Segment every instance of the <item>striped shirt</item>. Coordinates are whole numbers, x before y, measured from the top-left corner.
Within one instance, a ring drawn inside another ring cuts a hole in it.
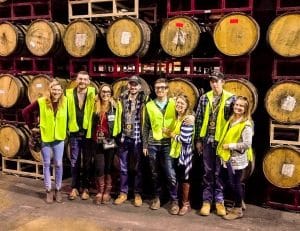
[[[183,122],[180,129],[180,135],[176,135],[175,138],[176,141],[181,143],[182,145],[179,158],[179,164],[185,166],[185,177],[183,177],[187,180],[189,177],[189,173],[192,167],[192,158],[193,154],[192,149],[193,133],[194,129],[194,125],[187,125]]]

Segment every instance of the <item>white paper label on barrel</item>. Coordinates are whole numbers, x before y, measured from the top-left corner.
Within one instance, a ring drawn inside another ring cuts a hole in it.
[[[35,48],[36,46],[35,42],[31,41],[29,42],[31,43],[29,43],[31,47]]]
[[[5,94],[5,90],[1,89],[0,90],[0,94]]]
[[[121,39],[121,44],[124,45],[128,45],[130,42],[131,37],[131,33],[129,32],[122,32]]]
[[[295,108],[296,104],[296,100],[295,98],[291,96],[288,96],[284,98],[281,103],[281,109],[284,110],[289,111],[293,111]]]
[[[38,88],[42,88],[43,86],[43,84],[41,83],[39,83],[35,85],[37,89]]]
[[[10,147],[8,146],[4,146],[4,149],[7,151],[11,150],[10,149]]]
[[[181,45],[181,46],[185,44],[186,40],[186,33],[183,31],[179,29],[176,33],[172,41],[173,44],[177,45]]]
[[[295,167],[295,165],[293,164],[283,164],[282,166],[281,173],[283,176],[292,177],[294,173]]]
[[[75,46],[78,47],[82,47],[86,45],[87,38],[87,34],[80,34],[78,32],[75,36]]]

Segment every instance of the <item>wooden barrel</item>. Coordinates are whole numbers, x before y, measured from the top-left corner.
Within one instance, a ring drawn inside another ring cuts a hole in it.
[[[22,102],[26,102],[25,97],[28,84],[28,81],[24,78],[20,77],[16,77],[10,74],[1,74],[0,77],[0,106],[6,108],[10,108],[21,104]]]
[[[45,56],[54,53],[58,51],[62,48],[62,37],[64,33],[65,29],[65,25],[61,24],[57,22],[51,22],[43,19],[39,19],[32,22],[28,27],[25,39],[26,41],[26,45],[28,49],[33,55],[40,56]]]
[[[5,157],[12,158],[19,155],[23,156],[27,154],[26,150],[27,150],[28,137],[24,127],[17,127],[12,125],[6,124],[7,125],[2,125],[0,128],[0,150],[1,154]]]
[[[0,22],[0,56],[6,57],[7,56],[15,54],[19,54],[23,49],[25,44],[26,26],[24,25],[15,25],[9,22]]]
[[[258,43],[260,35],[260,29],[258,23],[250,16],[243,13],[238,12],[236,13],[231,13],[226,15],[219,20],[214,29],[213,36],[215,44],[218,50],[222,53],[229,56],[241,56],[250,53],[254,50]]]
[[[300,182],[300,155],[299,150],[292,146],[280,145],[270,149],[265,156],[263,162],[263,171],[265,176],[270,183],[280,188],[291,188],[299,186]]]
[[[166,53],[172,56],[177,57],[182,57],[191,54],[197,47],[200,40],[201,29],[200,28],[196,21],[189,17],[185,16],[176,16],[166,21],[163,26],[160,33],[160,42],[163,49]]]
[[[283,14],[275,18],[268,28],[267,35],[267,40],[273,51],[282,56],[287,57],[296,57],[300,55],[300,12],[290,12],[289,13]]]
[[[49,96],[49,85],[51,81],[51,77],[47,75],[41,74],[34,76],[30,81],[28,86],[28,90],[27,92],[28,98],[31,103],[35,101],[40,97],[47,96]]]
[[[116,20],[112,23],[108,29],[106,38],[109,49],[116,55],[120,57],[127,57],[132,56],[143,57],[147,52],[149,48],[151,37],[151,29],[148,24],[140,19],[127,17],[123,17],[125,18],[120,18]]]
[[[104,28],[97,24],[88,22],[87,20],[81,19],[77,19],[68,24],[65,32],[63,40],[64,45],[66,50],[71,56],[76,57],[83,57],[91,53],[94,49],[98,40],[104,43],[104,40],[103,40],[105,32]]]
[[[178,78],[174,78],[176,79],[171,79],[169,82],[169,97],[175,97],[180,94],[183,94],[187,96],[189,100],[190,104],[190,109],[193,110],[196,104],[199,97],[199,92],[197,88],[191,81],[184,79]]]
[[[120,78],[112,83],[113,92],[113,96],[116,100],[117,99],[121,96],[121,94],[127,90],[128,80],[128,78]],[[142,90],[143,90],[146,95],[150,95],[151,94],[151,90],[149,85],[148,84],[144,79],[140,77]]]
[[[257,90],[253,84],[247,80],[245,79],[228,79],[225,81],[224,88],[224,89],[238,96],[243,96],[247,98],[249,102],[250,108],[252,113],[254,113],[257,107],[258,99],[258,95]]]
[[[267,92],[264,101],[266,110],[271,117],[275,120],[282,123],[300,123],[300,104],[299,106],[300,98],[300,81],[284,80],[285,81],[280,81],[274,84]]]

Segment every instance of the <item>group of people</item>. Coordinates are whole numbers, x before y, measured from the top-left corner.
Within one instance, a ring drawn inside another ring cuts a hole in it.
[[[243,216],[242,208],[243,196],[241,181],[242,171],[252,159],[252,149],[253,123],[250,116],[249,101],[244,97],[236,96],[223,89],[224,75],[219,72],[212,72],[209,77],[211,90],[200,97],[196,113],[193,112],[188,97],[181,93],[174,98],[168,97],[168,81],[164,78],[157,79],[154,84],[156,98],[152,100],[143,91],[140,77],[134,75],[129,78],[127,88],[117,99],[113,99],[113,90],[110,84],[104,84],[100,86],[98,93],[91,87],[88,72],[80,71],[76,76],[77,87],[64,91],[59,81],[53,79],[49,86],[49,95],[40,98],[23,109],[22,113],[25,121],[29,128],[34,129],[38,116],[38,122],[41,135],[41,150],[43,161],[44,184],[46,191],[46,202],[51,203],[55,201],[62,202],[61,190],[63,170],[62,161],[66,137],[68,136],[70,150],[72,189],[69,195],[69,200],[73,200],[80,196],[84,201],[90,198],[90,185],[93,179],[97,190],[94,201],[97,205],[109,203],[111,199],[112,179],[112,171],[114,155],[118,154],[120,165],[120,193],[114,201],[114,205],[120,205],[128,199],[129,187],[129,181],[133,181],[134,204],[137,208],[143,204],[142,194],[143,172],[142,158],[147,158],[150,171],[150,175],[147,184],[150,188],[152,199],[149,207],[155,211],[160,208],[160,199],[162,179],[165,179],[170,200],[169,213],[173,215],[184,215],[191,210],[189,196],[193,153],[199,154],[203,159],[204,166],[203,185],[203,203],[199,214],[206,216],[210,214],[212,204],[215,203],[216,213],[226,219],[235,219]],[[235,203],[234,207],[227,211],[224,206],[223,185],[220,174],[222,167],[227,168],[229,183]],[[55,187],[52,191],[50,169],[52,155],[55,168]],[[181,196],[181,201],[178,200],[179,191]]]

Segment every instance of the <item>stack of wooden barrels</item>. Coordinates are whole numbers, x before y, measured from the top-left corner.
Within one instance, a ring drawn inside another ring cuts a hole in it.
[[[279,76],[274,76],[274,83],[265,96],[265,107],[270,117],[270,149],[266,154],[263,161],[263,171],[267,180],[274,186],[281,189],[287,194],[292,191],[297,189],[299,194],[300,174],[300,86],[299,80],[294,78],[294,76],[286,76],[275,78]],[[300,24],[299,25],[300,16],[299,12],[289,12],[276,17],[270,25],[267,34],[267,40],[270,46],[276,54],[275,60],[280,59],[289,62],[300,56],[300,42],[299,38]],[[290,205],[292,209],[297,208],[292,202]],[[268,190],[269,194],[272,194],[272,190]],[[273,68],[277,68],[275,65]]]

